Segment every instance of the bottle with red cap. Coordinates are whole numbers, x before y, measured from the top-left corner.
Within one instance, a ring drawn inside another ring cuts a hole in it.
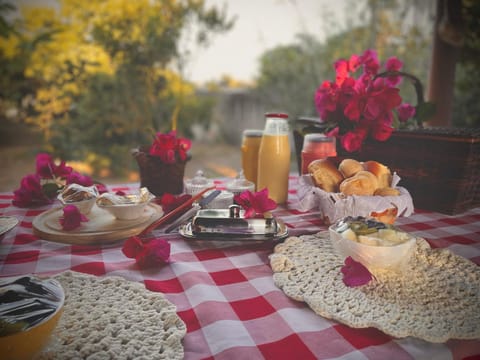
[[[290,169],[290,158],[291,156],[289,138],[288,113],[265,113],[266,122],[259,149],[258,158],[257,191],[267,188],[269,193],[269,197],[279,204],[285,203],[288,196],[288,181]]]

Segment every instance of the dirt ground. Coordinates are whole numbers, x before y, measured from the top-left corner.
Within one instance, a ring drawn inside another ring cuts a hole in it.
[[[198,170],[202,170],[207,177],[235,177],[241,167],[241,153],[238,147],[225,144],[210,144],[198,142],[199,143],[193,143],[191,151],[192,158],[187,164],[185,172],[185,177],[189,178],[194,176]],[[22,177],[35,172],[35,156],[38,150],[38,146],[20,145],[0,146],[0,157],[2,165],[2,171],[0,174],[0,192],[10,192],[18,188]],[[104,183],[110,184],[127,183],[125,182],[135,181],[135,174],[130,178],[113,178],[95,179]]]

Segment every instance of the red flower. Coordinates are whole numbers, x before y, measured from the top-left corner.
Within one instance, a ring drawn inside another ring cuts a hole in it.
[[[346,286],[351,287],[355,287],[363,285],[368,283],[373,278],[371,274],[367,268],[362,264],[356,261],[349,256],[345,260],[345,264],[341,269],[343,276],[343,281]]]
[[[142,251],[143,247],[143,243],[141,239],[137,236],[132,236],[126,240],[122,248],[122,251],[126,257],[131,258],[135,258],[138,253]]]
[[[171,249],[170,243],[163,239],[154,239],[145,243],[137,236],[134,236],[127,239],[122,247],[122,251],[126,257],[135,259],[140,268],[145,268],[154,266],[160,264],[164,264],[168,263]]]
[[[395,57],[392,57],[387,60],[385,67],[387,71],[400,71],[404,63]],[[386,79],[387,84],[390,86],[394,86],[399,85],[402,79],[402,77],[397,75],[398,76],[388,76]]]
[[[174,163],[178,160],[177,157],[182,161],[185,161],[187,158],[187,153],[191,146],[191,142],[189,139],[181,138],[177,138],[176,131],[171,131],[166,134],[161,133],[157,133],[154,141],[150,148],[149,153],[150,155],[159,157],[164,163],[170,164]]]
[[[269,189],[265,188],[259,192],[253,193],[247,190],[238,195],[234,196],[234,201],[239,205],[243,207],[245,211],[245,218],[252,218],[258,216],[263,216],[264,213],[275,209],[277,206],[276,202],[268,197],[268,190]]]
[[[93,185],[93,181],[89,176],[80,174],[81,173],[75,172],[71,172],[70,174],[66,176],[66,184],[73,184],[73,183],[88,187]]]
[[[81,214],[77,207],[74,205],[68,205],[63,208],[63,216],[59,220],[62,226],[63,230],[68,230],[66,231],[72,230],[80,226],[82,222],[86,222],[90,221],[84,216],[86,215]]]
[[[413,117],[415,115],[416,111],[415,107],[407,103],[402,103],[397,109],[398,114],[400,122],[405,122],[409,119]]]
[[[44,153],[39,153],[36,157],[36,174],[25,176],[21,181],[20,188],[14,191],[14,199],[11,204],[20,207],[27,207],[31,205],[42,205],[51,203],[61,189],[66,185],[74,183],[85,186],[92,186],[93,182],[91,178],[73,171],[72,168],[66,165],[65,161],[61,161],[60,164],[56,165],[51,155]]]
[[[384,73],[379,75],[380,64],[375,51],[368,49],[360,56],[353,54],[348,61],[343,59],[337,60],[334,65],[336,73],[335,82],[324,81],[315,93],[315,105],[322,121],[328,124],[327,133],[336,137],[347,151],[351,152],[359,150],[365,140],[369,137],[379,141],[385,141],[392,135],[393,113],[397,110],[401,122],[413,116],[407,104],[401,105],[402,99],[399,93],[399,89],[394,87],[402,80],[397,76]],[[394,56],[387,60],[385,67],[387,71],[399,71],[404,64]],[[362,69],[362,73],[356,80],[353,76],[358,69]]]
[[[341,139],[341,143],[344,148],[345,149],[349,152],[353,152],[359,150],[366,136],[366,131],[363,131],[359,129],[356,130],[358,131],[352,131],[345,134]]]
[[[160,199],[160,205],[161,205],[164,212],[167,213],[178,207],[187,201],[191,199],[192,196],[188,194],[184,194],[176,196],[169,193],[164,193]]]
[[[60,165],[56,165],[51,155],[45,153],[41,153],[36,156],[36,173],[40,176],[45,179],[50,179],[59,177],[60,178],[64,178],[72,173],[72,168],[66,165],[65,161],[61,161]]]
[[[19,207],[27,207],[31,205],[43,205],[48,204],[52,202],[43,192],[42,186],[40,182],[40,176],[33,174],[23,177],[21,181],[20,188],[14,191],[14,198],[12,202],[13,205]]]

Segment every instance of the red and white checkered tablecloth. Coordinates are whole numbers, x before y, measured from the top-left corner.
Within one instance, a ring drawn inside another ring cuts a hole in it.
[[[268,258],[275,244],[268,243],[230,246],[217,243],[186,240],[176,233],[164,235],[156,231],[154,235],[168,239],[171,244],[171,263],[163,267],[140,271],[132,259],[126,258],[121,251],[122,242],[111,245],[85,246],[69,245],[43,240],[32,234],[33,218],[50,207],[21,209],[11,205],[12,193],[2,193],[0,197],[0,215],[16,216],[20,221],[19,226],[0,237],[0,273],[2,277],[23,274],[54,274],[69,270],[101,276],[116,275],[134,281],[143,282],[148,289],[163,293],[176,306],[179,315],[187,325],[187,333],[184,339],[185,359],[194,359],[413,359],[480,359],[480,340],[463,341],[452,340],[442,344],[435,344],[412,338],[395,339],[374,328],[355,329],[317,315],[303,303],[292,300],[274,285]],[[453,252],[480,264],[480,207],[456,216],[450,216],[418,210],[413,216],[398,219],[397,224],[405,230],[428,240],[432,247],[448,248]],[[313,233],[326,229],[315,212],[301,213],[295,210],[297,177],[291,176],[290,181],[289,202],[275,211],[275,216],[282,218],[288,226],[290,235]],[[138,183],[122,186],[111,186],[110,190],[132,191],[138,189]],[[219,179],[216,184],[221,188],[224,183]]]

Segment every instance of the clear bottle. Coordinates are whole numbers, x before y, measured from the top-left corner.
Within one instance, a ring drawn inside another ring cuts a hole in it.
[[[288,181],[290,169],[290,160],[291,154],[290,150],[289,137],[288,115],[284,113],[265,113],[266,122],[259,150],[258,163],[257,192],[267,187],[269,193],[269,197],[279,204],[285,203],[288,196]]]

